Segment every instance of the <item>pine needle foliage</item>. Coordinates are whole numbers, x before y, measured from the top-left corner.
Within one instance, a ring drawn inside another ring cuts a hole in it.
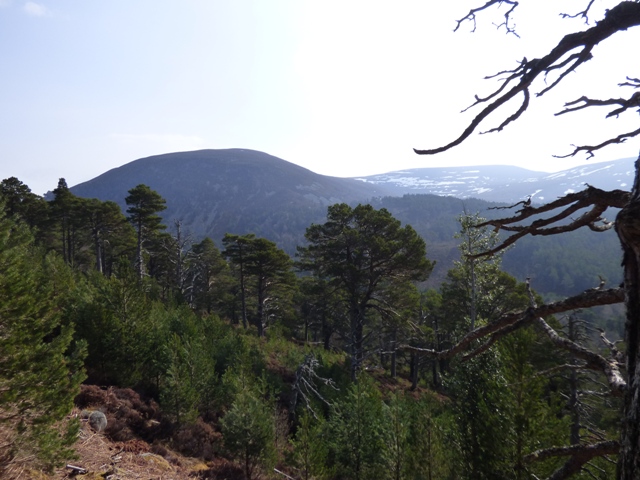
[[[75,439],[78,424],[67,421],[65,426],[60,425],[71,411],[74,398],[84,377],[81,365],[84,356],[83,345],[76,346],[73,352],[73,328],[61,322],[59,287],[56,280],[60,280],[59,271],[67,268],[56,255],[43,256],[33,245],[33,239],[25,226],[8,219],[2,214],[0,218],[0,422],[4,433],[2,454],[0,460],[0,472],[13,462],[36,458],[44,468],[51,468],[71,455],[69,447]]]

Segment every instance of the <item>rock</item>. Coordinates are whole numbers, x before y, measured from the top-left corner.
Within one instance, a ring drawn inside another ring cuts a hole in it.
[[[89,419],[89,424],[94,431],[99,432],[103,431],[107,425],[107,421],[106,417],[104,413],[100,411],[94,411],[89,414],[88,421]]]

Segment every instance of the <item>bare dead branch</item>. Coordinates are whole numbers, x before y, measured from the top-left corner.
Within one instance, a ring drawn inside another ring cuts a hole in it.
[[[584,18],[585,22],[585,23],[589,24],[588,14],[595,0],[590,0],[588,4],[584,10],[576,13],[577,14],[568,14],[562,13],[561,16],[563,18],[576,18],[580,17]]]
[[[338,390],[333,380],[329,378],[325,378],[318,375],[317,370],[320,364],[314,354],[308,354],[298,368],[296,372],[296,378],[292,390],[291,410],[295,411],[299,401],[299,396],[303,400],[306,407],[317,420],[318,416],[313,408],[313,403],[312,399],[315,398],[331,408],[331,403],[322,396],[316,383],[317,381],[324,385],[332,388]]]
[[[431,155],[448,150],[458,145],[468,138],[490,114],[513,99],[520,93],[524,93],[538,77],[545,76],[554,71],[560,72],[556,80],[536,95],[541,96],[556,86],[571,72],[590,59],[592,48],[616,33],[640,25],[640,3],[632,1],[623,1],[605,13],[604,18],[587,30],[566,35],[558,43],[547,55],[541,58],[529,60],[514,71],[515,77],[511,76],[504,80],[501,86],[484,100],[476,96],[476,103],[486,103],[485,107],[475,116],[460,136],[449,143],[437,148],[424,150],[414,149],[417,154]],[[592,152],[612,143],[620,143],[631,136],[638,135],[640,131],[624,134],[594,147],[578,148],[574,154],[580,151]],[[493,5],[503,3],[498,0],[490,0],[483,6],[470,11],[461,21],[473,20],[475,29],[475,14]],[[508,124],[521,116],[527,108],[521,109],[505,121]],[[512,82],[516,78],[519,82],[507,90],[504,84]]]
[[[273,470],[274,472],[279,474],[285,477],[286,479],[291,480],[295,480],[295,478],[290,476],[274,467]]]
[[[72,474],[74,475],[78,474],[83,475],[87,473],[89,471],[83,467],[75,466],[67,463],[66,468],[72,470]]]
[[[471,21],[473,25],[472,31],[475,32],[476,28],[476,14],[494,5],[500,5],[504,4],[511,5],[509,9],[504,15],[505,21],[497,26],[499,28],[503,25],[508,33],[511,33],[517,36],[515,30],[515,26],[510,26],[511,19],[511,15],[518,5],[518,1],[504,0],[489,0],[482,6],[471,10],[462,18],[458,20],[454,31],[458,30],[462,23],[466,21]]]
[[[617,454],[620,448],[620,444],[614,440],[607,440],[609,441],[597,443],[594,445],[573,445],[561,447],[546,448],[542,450],[538,450],[524,457],[524,462],[535,462],[555,457],[572,457],[578,455],[584,455],[590,458],[599,457],[603,455],[613,455]]]
[[[567,65],[570,65],[565,70],[561,72],[557,79],[548,86],[536,94],[536,96],[541,96],[556,86],[570,73],[574,71],[577,67],[593,58],[591,52],[592,46],[584,48],[579,54],[575,54],[569,57],[569,59],[562,64],[555,66],[550,66],[545,76],[552,71],[559,70]]]
[[[547,480],[559,480],[568,478],[572,475],[580,471],[581,467],[594,458],[606,455],[617,454],[620,450],[620,444],[616,441],[611,440],[589,445],[575,445],[551,448],[536,451],[524,457],[524,462],[531,462],[545,460],[551,458],[565,456],[571,457],[567,462],[550,476]]]
[[[622,208],[630,201],[630,192],[621,190],[605,191],[587,184],[587,188],[583,191],[571,193],[559,198],[552,202],[536,207],[531,207],[525,201],[524,208],[516,212],[516,215],[502,220],[489,220],[477,226],[480,227],[497,223],[501,224],[507,224],[519,222],[536,215],[545,213],[574,203],[575,202],[581,205],[577,208],[584,208],[596,204],[600,204],[615,208]],[[514,207],[520,204],[517,202]]]
[[[621,364],[625,364],[625,357],[624,353],[617,348],[617,342],[612,342],[606,338],[605,331],[600,329],[600,338],[610,351],[614,359]]]
[[[620,365],[616,358],[606,359],[600,355],[567,338],[561,336],[541,317],[537,317],[535,321],[547,335],[553,344],[563,349],[568,351],[575,357],[584,360],[586,363],[585,367],[594,370],[602,371],[607,378],[611,390],[614,395],[620,396],[626,391],[627,384],[620,371]],[[536,301],[528,278],[526,282],[527,291],[532,309],[537,309]],[[600,288],[588,290],[595,293],[603,290]]]
[[[638,78],[634,78],[626,76],[627,82],[620,83],[619,86],[630,86],[636,88],[640,88],[640,79]]]
[[[517,233],[509,237],[494,249],[473,256],[472,258],[476,258],[493,255],[509,246],[528,234],[534,236],[545,236],[568,232],[575,230],[583,226],[593,226],[593,228],[598,228],[594,223],[601,220],[601,214],[605,211],[607,207],[599,205],[594,205],[591,211],[587,212],[571,222],[565,225],[546,228],[541,228],[565,218],[575,211],[579,209],[574,206],[566,209],[564,212],[549,219],[542,219],[534,221],[531,225],[525,226],[502,226],[501,228],[506,231],[516,231]]]
[[[583,151],[587,153],[587,158],[591,158],[594,156],[594,152],[603,148],[609,145],[616,144],[620,144],[625,143],[628,138],[632,138],[640,135],[640,128],[637,130],[618,135],[617,137],[609,139],[599,144],[591,146],[574,146],[574,150],[570,153],[565,155],[554,155],[554,157],[559,158],[566,158],[575,156],[579,152]]]
[[[607,118],[615,116],[618,116],[631,108],[640,107],[640,92],[635,92],[632,96],[626,99],[624,98],[611,99],[603,100],[593,99],[583,96],[576,100],[565,103],[565,109],[555,114],[557,116],[595,106],[604,106],[619,105],[619,107],[609,112],[606,116]]]
[[[527,62],[527,60],[525,57],[520,63],[519,67],[515,69],[506,71],[502,71],[490,76],[485,77],[485,79],[489,79],[509,73],[510,74],[507,78],[503,79],[502,84],[497,90],[485,97],[480,97],[477,95],[474,96],[475,102],[470,105],[466,108],[461,111],[461,113],[464,113],[477,105],[481,103],[485,103],[493,98],[498,96],[502,91],[506,89],[510,82],[518,79],[519,74],[523,67]]]
[[[548,369],[542,371],[536,372],[534,376],[538,377],[539,376],[545,376],[553,374],[559,371],[566,370],[574,370],[578,371],[586,369],[583,364],[579,365],[575,364],[561,364],[563,365],[558,365]]]
[[[547,323],[543,318],[538,317],[535,321],[547,335],[554,345],[570,352],[577,357],[587,362],[585,366],[587,368],[604,372],[612,392],[615,396],[621,396],[625,391],[628,384],[621,374],[619,362],[615,359],[607,359],[600,355],[568,339],[562,337],[551,327]]]
[[[528,107],[529,103],[530,97],[528,89],[523,90],[524,98],[523,102],[518,110],[514,114],[510,116],[497,127],[491,129],[485,132],[482,132],[482,134],[490,133],[500,131],[510,123],[514,121],[521,116]]]
[[[588,308],[598,305],[606,305],[620,303],[624,300],[623,288],[599,290],[591,289],[580,294],[563,300],[518,312],[508,313],[491,323],[477,328],[468,333],[457,343],[448,349],[439,351],[434,349],[423,348],[409,345],[402,345],[397,348],[403,350],[412,351],[431,358],[442,359],[449,359],[469,349],[478,340],[487,339],[494,342],[514,329],[530,323],[539,317],[546,317],[552,315],[582,308]]]
[[[491,250],[474,255],[470,258],[479,258],[493,255],[503,250],[514,243],[519,239],[527,235],[538,236],[545,236],[572,231],[584,227],[597,231],[603,231],[612,228],[613,224],[601,217],[610,208],[621,208],[628,203],[631,193],[620,190],[606,191],[588,185],[584,191],[569,194],[545,205],[532,207],[527,200],[523,204],[523,208],[517,211],[515,215],[506,218],[490,220],[477,225],[479,227],[492,226],[497,230],[516,232]],[[590,207],[591,209],[565,225],[550,226],[570,217],[574,213]],[[534,216],[552,212],[561,209],[558,213],[549,217],[536,219],[526,226],[519,223]],[[519,202],[514,207],[523,202]]]

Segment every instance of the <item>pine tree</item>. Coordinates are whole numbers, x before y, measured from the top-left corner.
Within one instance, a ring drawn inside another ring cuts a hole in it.
[[[223,255],[228,258],[231,264],[235,266],[237,271],[240,290],[241,312],[242,325],[246,329],[248,325],[247,300],[247,288],[246,267],[251,246],[251,244],[255,238],[255,234],[239,235],[225,234],[223,241],[225,248]]]
[[[337,402],[328,423],[328,432],[327,437],[330,442],[330,447],[329,457],[333,460],[333,465],[337,478],[347,478],[357,480],[363,480],[373,478],[381,479],[388,478],[391,469],[389,468],[388,435],[390,431],[388,414],[380,393],[370,377],[365,374],[361,373],[357,382],[352,383],[351,387],[345,392],[345,396]]]
[[[145,271],[144,253],[146,244],[161,230],[167,228],[162,223],[162,219],[157,213],[166,209],[166,201],[155,191],[146,185],[140,184],[129,191],[125,201],[129,208],[127,209],[128,219],[136,229],[137,237],[137,243],[135,263],[137,275],[140,280],[144,277]]]
[[[89,232],[94,254],[94,263],[96,270],[107,275],[113,271],[113,265],[117,258],[122,255],[128,248],[132,246],[133,230],[117,204],[110,201],[103,202],[97,199],[84,199],[82,213],[83,226]]]
[[[222,430],[225,445],[233,455],[237,457],[242,463],[247,480],[251,480],[258,466],[271,466],[275,459],[275,436],[272,406],[263,398],[265,394],[254,385],[261,383],[251,379],[244,373],[240,373],[236,381],[237,392],[230,409],[221,420]]]
[[[326,473],[327,442],[322,430],[326,431],[324,419],[319,418],[314,421],[307,411],[301,417],[295,436],[291,442],[293,449],[293,463],[298,469],[301,480],[310,480]]]
[[[220,308],[226,296],[230,280],[229,267],[211,238],[207,237],[199,243],[193,245],[187,256],[187,280],[186,295],[188,302],[196,311],[205,312],[210,314]]]
[[[247,326],[249,314],[249,296],[253,293],[253,323],[257,326],[258,336],[263,336],[267,327],[269,317],[277,311],[281,317],[282,313],[291,299],[291,290],[296,281],[292,271],[292,262],[289,256],[273,242],[263,238],[257,238],[252,234],[242,236],[226,234],[222,241],[225,246],[224,254],[237,269],[240,288],[241,311],[243,326]]]
[[[366,339],[370,338],[371,318],[385,306],[383,296],[392,285],[410,281],[421,281],[427,279],[434,265],[426,259],[426,244],[409,225],[404,226],[385,209],[376,210],[370,205],[362,205],[352,208],[346,204],[338,204],[328,207],[327,222],[321,225],[315,224],[307,229],[305,236],[309,243],[308,247],[298,247],[298,268],[330,282],[334,288],[341,290],[344,294],[345,304],[344,309],[348,314],[349,323],[345,337],[349,346],[351,361],[351,377],[355,380],[358,370],[362,368],[367,348]]]
[[[34,455],[46,467],[54,466],[71,453],[68,447],[74,442],[77,425],[72,422],[63,427],[58,426],[71,411],[74,396],[79,392],[79,384],[85,378],[81,368],[83,354],[81,345],[74,350],[72,339],[73,333],[71,326],[62,324],[55,282],[55,271],[67,268],[52,254],[45,258],[33,245],[33,240],[25,228],[0,215],[0,422],[7,437],[2,439],[3,448],[0,460],[0,468],[12,461]]]
[[[410,423],[408,427],[407,438],[408,448],[406,465],[405,478],[412,479],[436,480],[448,478],[453,478],[451,474],[455,469],[456,458],[460,455],[453,444],[446,442],[447,433],[453,428],[451,419],[439,401],[424,394],[420,399],[407,398],[403,399],[406,404],[404,408],[409,410]]]
[[[295,277],[292,271],[292,260],[284,251],[278,248],[274,242],[262,238],[258,238],[252,241],[249,259],[247,263],[247,272],[252,278],[255,289],[256,299],[256,308],[255,323],[258,329],[258,336],[264,336],[270,317],[278,316],[282,317],[286,304],[290,303],[292,289],[295,284]]]
[[[76,238],[75,239],[78,210],[78,206],[80,199],[71,192],[64,178],[60,178],[57,187],[53,190],[54,198],[50,203],[53,221],[59,234],[59,251],[62,255],[63,259],[70,265],[74,265],[75,244]]]
[[[199,371],[197,363],[197,356],[202,352],[198,350],[199,345],[193,346],[190,340],[184,340],[174,333],[170,340],[168,345],[170,361],[170,365],[166,373],[166,378],[161,398],[162,404],[167,412],[175,416],[177,424],[188,423],[193,423],[199,414],[198,409],[201,399],[200,392],[198,388],[203,372]]]
[[[91,380],[103,384],[115,384],[128,387],[157,383],[159,360],[166,358],[166,352],[163,346],[166,342],[167,331],[165,307],[157,302],[152,302],[146,295],[132,267],[123,259],[116,268],[116,274],[108,278],[96,273],[89,277],[91,284],[89,291],[76,301],[77,305],[70,314],[77,327],[78,337],[88,341],[88,354],[86,365]],[[160,369],[164,374],[167,365]]]
[[[0,182],[0,195],[4,201],[4,206],[8,217],[16,219],[19,218],[23,220],[32,228],[44,226],[48,216],[48,211],[49,205],[43,198],[33,193],[28,186],[15,177],[10,177]]]

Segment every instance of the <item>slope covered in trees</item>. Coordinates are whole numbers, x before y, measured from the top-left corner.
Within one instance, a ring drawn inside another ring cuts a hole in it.
[[[2,256],[6,261],[7,294],[1,297],[3,339],[0,411],[3,415],[2,441],[20,438],[0,466],[6,478],[30,468],[52,468],[68,457],[65,447],[73,440],[74,424],[61,425],[82,379],[88,377],[76,402],[83,408],[103,409],[109,424],[102,434],[128,449],[158,452],[170,459],[173,450],[208,461],[208,475],[267,476],[275,469],[295,478],[525,478],[550,476],[563,462],[555,456],[536,457],[537,450],[554,448],[572,439],[605,443],[617,435],[616,398],[587,394],[605,380],[601,373],[581,374],[568,383],[564,367],[581,359],[559,351],[531,325],[488,346],[468,337],[531,313],[529,287],[501,270],[501,256],[472,260],[465,255],[449,268],[439,289],[424,289],[424,281],[432,271],[431,248],[414,229],[380,206],[336,204],[326,209],[324,221],[306,226],[307,241],[293,259],[269,239],[250,234],[227,234],[222,252],[211,239],[186,241],[178,228],[164,228],[156,216],[165,199],[142,184],[129,190],[129,219],[109,202],[82,199],[69,192],[62,181],[50,202],[31,195],[27,186],[13,179],[5,181]],[[474,229],[480,218],[461,216],[453,241],[464,255],[491,248],[500,240],[489,228]],[[574,313],[573,319],[548,317],[548,324],[578,342],[591,343],[593,335],[574,333],[586,314]],[[480,356],[467,359],[451,355],[430,355],[435,351],[459,352],[460,342],[477,350]],[[605,460],[594,460],[593,469],[610,476],[613,466]],[[29,435],[7,437],[8,432],[29,432],[31,427],[39,442],[28,443]],[[558,304],[541,315],[569,312],[571,308]],[[147,220],[142,243],[138,242],[142,213]],[[33,327],[27,333],[18,328],[27,319]],[[36,408],[28,411],[29,399],[39,400]],[[47,411],[43,396],[56,407]]]
[[[360,203],[370,203],[378,208],[385,208],[404,223],[410,224],[430,246],[430,257],[437,262],[429,285],[434,285],[441,281],[454,260],[459,256],[453,237],[458,228],[455,218],[465,212],[479,212],[487,218],[497,218],[501,211],[489,210],[501,204],[480,201],[472,198],[464,199],[417,194],[392,197],[383,186],[369,185],[353,180],[322,176],[275,157],[249,150],[230,149],[175,153],[137,160],[70,189],[78,197],[114,201],[125,212],[127,191],[139,184],[146,184],[167,200],[167,209],[159,212],[169,233],[175,233],[175,222],[180,222],[182,238],[197,242],[208,236],[220,247],[223,236],[227,233],[242,235],[251,234],[268,239],[293,256],[297,246],[305,243],[304,232],[309,224],[323,222],[328,205],[343,202],[353,207]],[[621,270],[616,264],[616,239],[614,234],[597,237],[581,231],[563,238],[546,238],[536,242],[524,242],[506,254],[504,268],[519,279],[535,278],[538,291],[567,295],[597,285],[601,276],[612,284],[621,281]],[[581,180],[599,184],[593,173]],[[561,251],[570,252],[583,261],[563,255]],[[617,176],[608,180],[615,182],[621,179]]]

